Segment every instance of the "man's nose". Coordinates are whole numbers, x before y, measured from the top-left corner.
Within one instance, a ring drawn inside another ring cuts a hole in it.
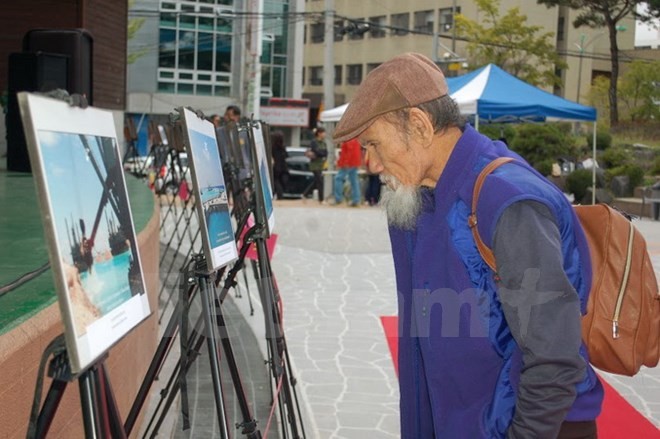
[[[366,157],[368,161],[369,172],[373,174],[380,174],[384,169],[382,163],[379,159],[375,153],[368,151]]]

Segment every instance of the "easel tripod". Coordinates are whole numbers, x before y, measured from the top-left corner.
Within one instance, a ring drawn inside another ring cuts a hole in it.
[[[240,268],[240,262],[236,263],[228,275],[222,292],[217,297],[214,283],[211,281],[203,255],[193,256],[194,269],[183,274],[186,284],[181,286],[180,291],[181,295],[159,345],[125,424],[125,429],[130,435],[140,410],[173,342],[177,329],[180,331],[181,356],[165,388],[161,393],[161,400],[158,405],[157,412],[161,409],[161,402],[164,405],[151,433],[151,438],[157,434],[171,405],[174,401],[178,391],[181,395],[182,415],[184,429],[189,428],[186,373],[198,356],[206,340],[210,362],[216,410],[222,437],[229,437],[223,395],[222,383],[220,379],[219,356],[214,328],[213,316],[220,335],[221,341],[243,419],[237,426],[248,439],[259,439],[261,434],[256,425],[256,420],[252,417],[242,385],[231,343],[226,333],[224,316],[221,305]],[[188,332],[189,323],[188,312],[192,299],[198,290],[201,294],[202,314],[194,325],[189,336]],[[246,244],[240,251],[239,262],[245,257],[248,248]],[[152,427],[155,414],[147,426],[147,433]],[[202,325],[206,331],[201,332]]]
[[[104,363],[107,354],[102,357],[80,374],[75,376],[71,373],[67,351],[64,347],[63,336],[60,335],[50,343],[43,356],[27,435],[28,439],[46,437],[51,425],[58,407],[68,383],[77,380],[79,384],[85,438],[126,438],[112,390]],[[43,376],[43,366],[51,354],[55,354],[49,364],[48,374],[53,380],[40,411],[39,404],[41,397],[41,388]]]

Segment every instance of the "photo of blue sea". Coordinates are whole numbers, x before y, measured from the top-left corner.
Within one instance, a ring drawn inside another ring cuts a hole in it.
[[[234,235],[228,203],[226,188],[222,172],[222,167],[216,141],[211,137],[193,130],[189,130],[193,164],[195,173],[196,182],[203,208],[210,249],[215,248],[234,241]]]
[[[91,273],[85,272],[81,273],[81,282],[90,299],[95,306],[100,310],[102,315],[105,315],[132,297],[130,287],[128,273],[131,261],[131,252],[127,251],[104,261],[95,263]]]

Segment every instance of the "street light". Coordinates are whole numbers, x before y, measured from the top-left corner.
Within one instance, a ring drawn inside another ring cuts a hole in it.
[[[605,33],[601,32],[596,35],[590,40],[585,43],[586,34],[581,34],[580,39],[580,43],[575,43],[579,50],[579,61],[578,74],[577,93],[577,97],[576,102],[580,103],[581,90],[582,74],[582,69],[583,57],[584,51],[587,45],[591,45],[599,38]]]

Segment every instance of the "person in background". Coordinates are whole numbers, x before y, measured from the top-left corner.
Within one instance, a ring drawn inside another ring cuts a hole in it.
[[[274,189],[277,199],[282,199],[283,197],[284,189],[287,185],[289,177],[289,172],[286,160],[288,154],[284,145],[284,136],[282,131],[276,130],[271,133],[270,137],[272,150],[273,168]]]
[[[213,122],[214,127],[217,128],[219,127],[221,122],[221,118],[220,115],[216,114],[214,114],[210,116],[209,115],[208,119],[212,124]]]
[[[310,147],[306,150],[305,154],[310,160],[309,168],[312,172],[314,176],[314,182],[303,194],[303,198],[305,198],[309,192],[309,190],[317,190],[318,201],[322,203],[324,199],[324,185],[322,173],[325,167],[327,155],[327,148],[325,143],[326,131],[323,127],[314,128],[314,139],[310,142]]]
[[[229,105],[226,109],[224,116],[225,121],[231,121],[235,123],[239,123],[240,121],[241,115],[241,111],[239,107],[235,105]]]
[[[377,173],[373,173],[369,171],[369,160],[367,155],[365,162],[367,170],[367,186],[365,192],[365,202],[370,206],[374,206],[378,204],[380,200],[382,183],[380,177]]]
[[[349,179],[351,190],[351,199],[350,206],[355,207],[359,206],[361,201],[361,195],[360,184],[358,178],[358,169],[362,163],[362,154],[360,145],[357,139],[352,139],[341,144],[341,149],[337,164],[338,171],[334,180],[334,195],[335,201],[338,205],[343,202],[344,188],[344,184],[347,176]]]
[[[596,439],[596,419],[601,410],[604,389],[588,360],[588,355],[581,338],[581,315],[585,312],[591,285],[591,261],[586,238],[574,209],[561,191],[503,143],[489,139],[464,122],[457,104],[451,97],[443,73],[433,61],[418,53],[405,53],[390,60],[371,71],[356,91],[333,136],[336,142],[357,138],[367,151],[371,172],[379,174],[390,190],[380,198],[387,214],[396,278],[399,318],[398,357],[401,437],[405,439],[436,438],[501,438]],[[498,156],[515,159],[486,176],[477,205],[472,212],[473,192],[478,174]],[[497,272],[489,267],[479,252],[474,234],[475,226],[486,246],[492,249]]]

